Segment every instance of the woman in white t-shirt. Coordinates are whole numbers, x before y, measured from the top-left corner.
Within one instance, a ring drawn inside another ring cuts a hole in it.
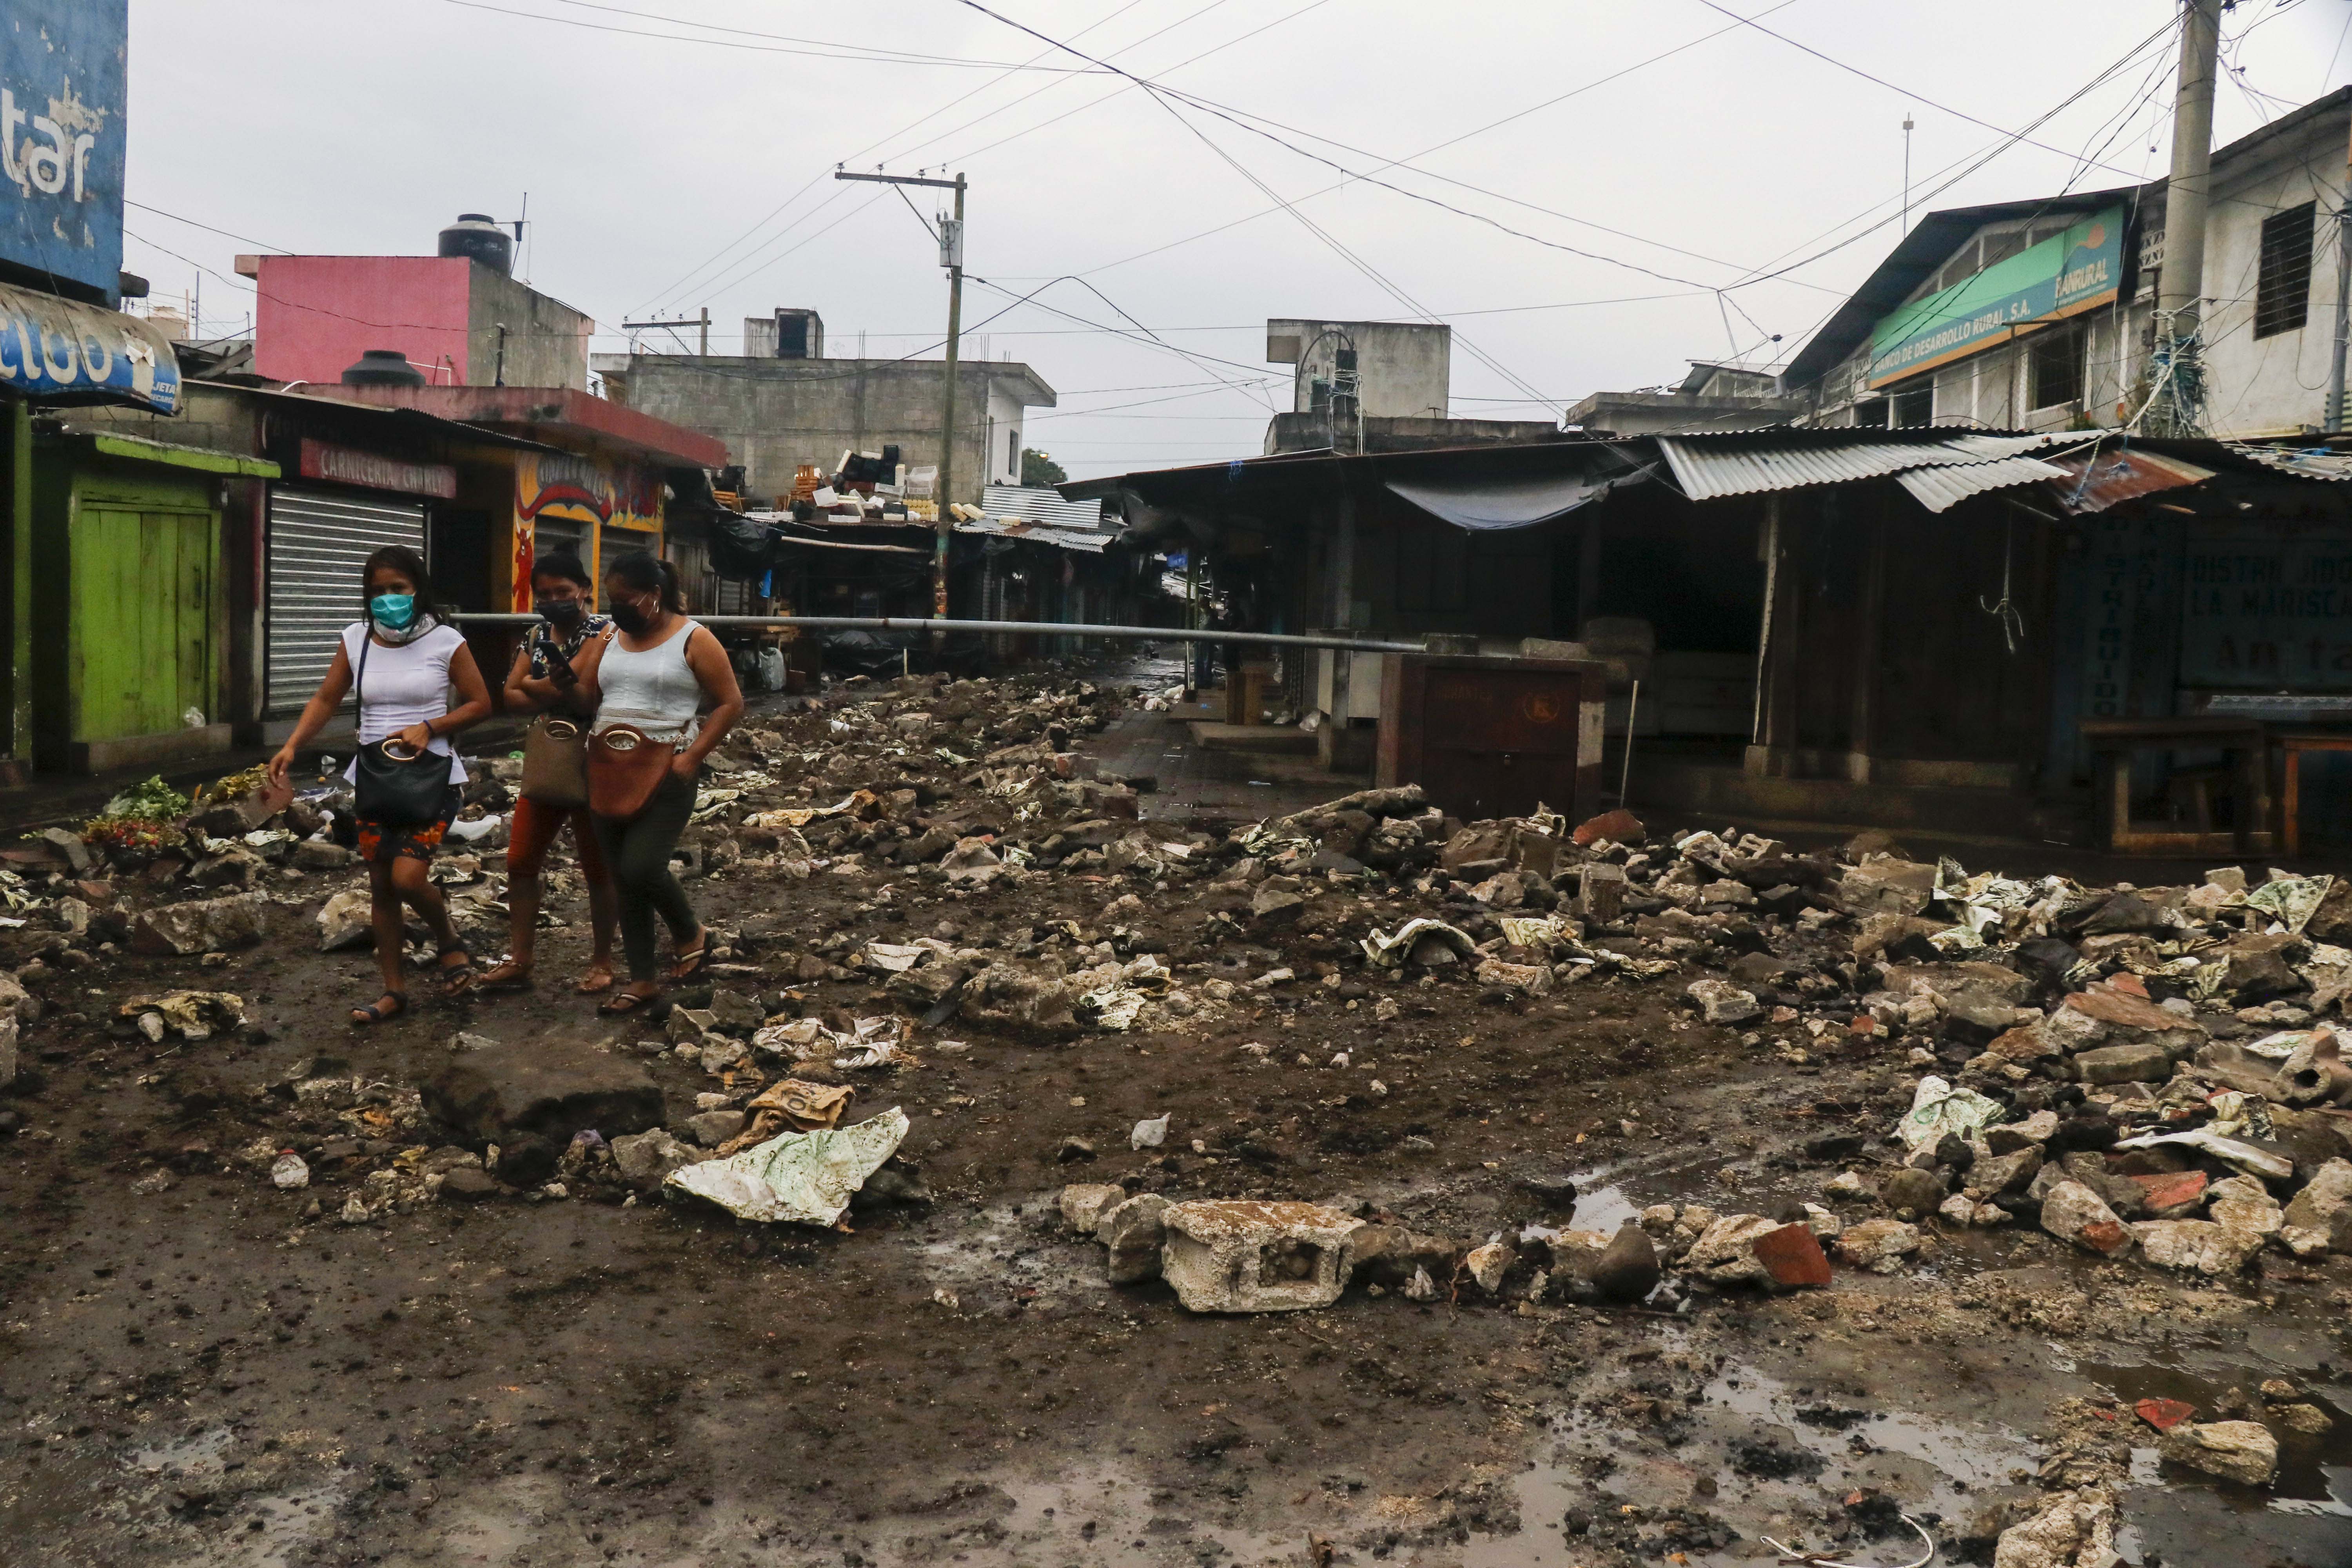
[[[448,739],[489,714],[488,689],[464,638],[438,610],[422,559],[410,548],[394,545],[377,550],[367,559],[362,574],[364,619],[345,628],[326,674],[287,741],[268,764],[272,784],[283,788],[296,754],[331,721],[360,674],[359,742],[363,746],[395,738],[411,751],[450,757],[450,783],[435,821],[394,826],[358,817],[358,849],[369,868],[376,954],[384,986],[377,1002],[352,1010],[354,1025],[379,1024],[405,1012],[404,903],[425,921],[437,941],[439,976],[449,992],[465,989],[474,967],[443,897],[427,878],[429,860],[460,805],[466,773]],[[453,688],[460,702],[453,709],[447,700]]]

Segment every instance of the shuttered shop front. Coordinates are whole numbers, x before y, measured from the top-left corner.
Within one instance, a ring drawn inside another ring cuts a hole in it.
[[[273,717],[295,712],[308,700],[329,668],[340,632],[361,616],[362,570],[368,554],[383,546],[401,543],[425,554],[427,521],[424,503],[358,499],[324,491],[280,488],[270,495],[267,562],[267,709]]]

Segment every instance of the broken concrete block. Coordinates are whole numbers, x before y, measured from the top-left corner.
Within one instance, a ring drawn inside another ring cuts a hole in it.
[[[2102,1085],[2132,1082],[2161,1083],[2171,1078],[2172,1056],[2163,1046],[2153,1041],[2143,1040],[2087,1049],[2074,1058],[2074,1068],[2084,1084]]]
[[[1936,868],[1933,865],[1883,858],[1848,869],[1834,889],[1835,901],[1849,913],[1859,916],[1880,913],[1916,916],[1926,909],[1935,887]]]
[[[1877,1274],[1895,1274],[1904,1267],[1903,1259],[1918,1249],[1922,1238],[1916,1226],[1900,1221],[1882,1218],[1864,1221],[1843,1230],[1832,1245],[1839,1258],[1852,1265]]]
[[[2352,1202],[2352,1161],[2338,1158],[2326,1161],[2314,1173],[2305,1189],[2285,1205],[2284,1224],[2324,1232],[2328,1229],[2336,1213]]]
[[[1717,1284],[1760,1283],[1769,1277],[1765,1265],[1754,1253],[1754,1242],[1780,1226],[1779,1222],[1759,1215],[1745,1214],[1714,1218],[1706,1225],[1681,1260],[1681,1268]]]
[[[2000,1532],[1995,1547],[1993,1568],[2081,1568],[2114,1562],[2115,1509],[2105,1492],[2058,1493],[2040,1513]]]
[[[1517,1258],[1516,1250],[1504,1241],[1493,1241],[1471,1250],[1464,1258],[1465,1268],[1480,1289],[1490,1296],[1498,1293],[1506,1275]]]
[[[689,1119],[687,1124],[699,1144],[707,1148],[715,1148],[741,1133],[747,1117],[741,1110],[722,1108],[702,1112]]]
[[[665,1130],[656,1128],[641,1133],[608,1139],[615,1166],[624,1181],[643,1191],[656,1190],[671,1172],[702,1158],[697,1151],[675,1139]]]
[[[1361,1223],[1351,1215],[1308,1203],[1229,1201],[1195,1201],[1171,1206],[1163,1216],[1168,1233],[1161,1271],[1188,1310],[1202,1312],[1245,1312],[1312,1309],[1332,1304],[1343,1289],[1352,1266],[1351,1237]]]
[[[2285,1215],[2261,1182],[2248,1176],[2237,1176],[2211,1184],[2207,1193],[2209,1216],[2216,1223],[2249,1231],[2262,1238],[2277,1232],[2285,1222]]]
[[[1717,979],[1706,978],[1691,983],[1685,989],[1685,995],[1699,1005],[1706,1022],[1717,1024],[1735,1024],[1757,1017],[1762,1009],[1753,994]]]
[[[1136,1284],[1160,1276],[1166,1235],[1164,1217],[1171,1203],[1159,1194],[1143,1194],[1113,1203],[1099,1214],[1095,1227],[1096,1237],[1108,1248],[1108,1279],[1113,1285]]]
[[[1997,1155],[1988,1154],[1979,1157],[1962,1178],[1962,1190],[1979,1202],[2025,1190],[2045,1162],[2039,1145],[2030,1145],[2012,1153]]]
[[[1586,921],[1605,923],[1613,922],[1621,917],[1628,882],[1623,868],[1601,861],[1586,863],[1581,868],[1576,906],[1577,913]]]
[[[2249,1486],[2266,1486],[2277,1469],[2278,1451],[2276,1439],[2262,1424],[2245,1419],[2199,1424],[2186,1423],[2175,1427],[2161,1439],[2159,1449],[2162,1458]]]
[[[133,952],[153,955],[189,956],[253,945],[261,940],[260,914],[264,900],[262,894],[252,893],[157,907],[142,912],[131,925],[131,946]]]
[[[1356,1269],[1370,1282],[1396,1289],[1405,1287],[1418,1270],[1433,1279],[1451,1279],[1465,1248],[1449,1237],[1413,1232],[1404,1227],[1367,1224],[1356,1231],[1352,1250]]]
[[[2045,1144],[2055,1135],[2060,1121],[2055,1111],[2043,1110],[2018,1121],[1990,1126],[1982,1130],[1982,1138],[1989,1151],[1994,1155],[2006,1155]]]
[[[2206,1220],[2160,1220],[2137,1223],[2129,1227],[2147,1261],[2161,1267],[2216,1277],[2236,1275],[2264,1243],[2263,1235]]]
[[[2044,1231],[2105,1257],[2115,1257],[2130,1248],[2133,1237],[2107,1204],[2094,1190],[2076,1180],[2057,1181],[2042,1200],[2041,1222]]]
[[[1125,1200],[1128,1195],[1122,1187],[1109,1184],[1072,1184],[1062,1190],[1058,1201],[1058,1209],[1065,1223],[1073,1230],[1091,1237],[1102,1215],[1109,1208]]]

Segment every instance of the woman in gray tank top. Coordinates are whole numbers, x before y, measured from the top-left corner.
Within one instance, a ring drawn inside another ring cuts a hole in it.
[[[670,857],[695,808],[698,769],[743,712],[743,699],[726,653],[712,632],[688,618],[673,569],[646,552],[634,552],[616,558],[606,569],[604,597],[617,634],[586,649],[575,664],[581,696],[596,710],[595,732],[619,723],[638,730],[655,743],[677,742],[669,772],[642,810],[629,819],[596,818],[596,833],[617,891],[622,942],[631,979],[598,1007],[602,1014],[638,1011],[660,995],[665,978],[657,965],[656,919],[670,929],[675,960],[666,979],[680,983],[700,972],[707,961],[709,936],[670,868]]]

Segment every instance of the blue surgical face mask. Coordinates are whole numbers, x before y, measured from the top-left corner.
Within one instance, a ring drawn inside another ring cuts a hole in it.
[[[373,597],[370,602],[371,615],[377,624],[389,631],[404,630],[416,617],[415,596],[408,594],[382,594]]]

